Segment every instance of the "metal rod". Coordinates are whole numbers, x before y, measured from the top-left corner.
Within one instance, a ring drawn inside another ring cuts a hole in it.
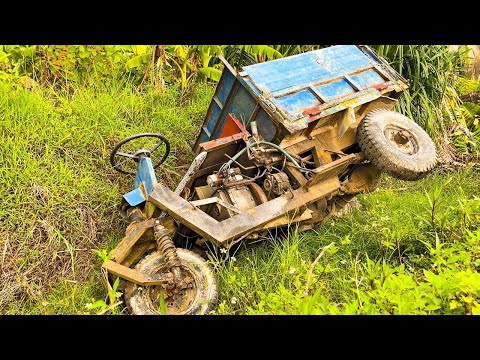
[[[257,125],[256,121],[251,121],[250,123],[252,135],[255,139],[258,138],[258,132]]]
[[[180,182],[177,186],[174,192],[175,193],[179,195],[181,194],[184,189],[186,185],[192,178],[194,176],[205,160],[208,154],[206,151],[203,151],[195,157],[195,158],[192,162],[189,168]],[[158,218],[161,219],[168,215],[167,212],[163,211],[159,216]]]
[[[245,170],[250,170],[256,168],[256,166],[246,167],[245,167],[239,163],[227,154],[224,154],[225,156],[231,160],[240,167]]]
[[[249,144],[247,147],[244,148],[231,158],[227,163],[223,164],[219,171],[221,171],[224,169],[228,167],[237,159],[249,148],[253,147],[253,146],[261,144],[273,147],[282,153],[295,165],[300,168],[302,168],[301,167],[295,159],[287,152],[283,149],[277,145],[266,141],[260,141]]]

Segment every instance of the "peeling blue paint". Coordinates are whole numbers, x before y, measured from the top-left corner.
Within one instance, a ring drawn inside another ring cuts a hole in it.
[[[152,190],[153,184],[157,183],[156,175],[155,174],[152,163],[150,158],[146,157],[142,157],[139,161],[139,164],[133,186],[133,190],[123,195],[124,198],[131,206],[135,206],[147,200],[148,196]]]
[[[226,117],[232,112],[237,119],[244,120],[248,130],[250,120],[257,120],[259,133],[267,140],[273,139],[278,132],[291,133],[306,128],[312,119],[304,114],[315,115],[314,120],[342,110],[347,106],[341,102],[357,99],[356,104],[374,100],[382,95],[382,91],[402,91],[408,87],[407,81],[386,63],[376,56],[372,50],[366,46],[340,45],[243,67],[238,75],[231,72],[226,65],[204,121],[202,130],[193,149],[198,151],[200,143],[218,138],[222,132]],[[260,105],[261,111],[257,110]]]

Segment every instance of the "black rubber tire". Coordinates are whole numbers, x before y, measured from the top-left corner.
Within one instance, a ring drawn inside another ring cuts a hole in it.
[[[181,248],[176,248],[183,269],[187,271],[194,281],[196,291],[194,300],[186,310],[180,313],[176,313],[176,315],[203,315],[213,310],[217,303],[217,287],[216,280],[211,270],[202,257],[192,251]],[[131,314],[138,315],[149,315],[158,314],[158,310],[154,308],[145,288],[136,284],[130,283],[126,286],[124,294],[125,302]],[[155,252],[148,255],[134,267],[142,273],[151,274],[157,268],[165,264],[163,255],[158,252]]]
[[[437,163],[437,154],[435,146],[429,135],[417,124],[412,120],[402,114],[392,111],[384,109],[377,109],[368,113],[360,123],[357,129],[357,140],[361,149],[364,153],[366,158],[381,170],[398,179],[413,181],[419,179],[430,173]],[[413,153],[406,153],[399,150],[394,144],[392,140],[388,138],[385,132],[391,127],[405,129],[413,140],[409,143],[415,149]]]

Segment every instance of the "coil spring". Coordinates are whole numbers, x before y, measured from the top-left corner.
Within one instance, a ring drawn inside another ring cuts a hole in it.
[[[180,266],[180,260],[176,252],[176,248],[170,235],[167,229],[166,229],[161,225],[157,225],[155,228],[155,239],[157,243],[158,250],[165,258],[166,263],[169,268],[175,267],[176,266]]]

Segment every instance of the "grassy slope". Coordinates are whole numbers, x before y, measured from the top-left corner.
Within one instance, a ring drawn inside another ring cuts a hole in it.
[[[417,182],[405,182],[384,176],[380,187],[373,193],[359,196],[360,208],[308,232],[298,233],[293,228],[289,237],[283,240],[271,238],[261,246],[240,253],[232,258],[220,262],[222,271],[218,271],[223,302],[216,313],[229,314],[265,313],[269,314],[316,313],[331,313],[333,309],[323,305],[344,305],[356,296],[354,279],[359,280],[366,275],[367,257],[375,262],[385,260],[392,268],[403,263],[413,273],[418,273],[432,266],[428,258],[428,249],[420,242],[435,243],[430,222],[431,210],[426,193],[446,185],[440,200],[435,219],[442,241],[449,243],[461,239],[464,231],[463,215],[459,209],[459,199],[474,199],[476,220],[480,220],[480,199],[473,198],[480,195],[480,184],[478,173],[468,170],[445,175],[433,174]],[[318,262],[310,282],[308,296],[304,295],[311,265],[323,248],[333,242],[335,243]],[[323,296],[325,304],[321,304],[312,296],[316,290]],[[469,219],[468,228],[476,228],[475,220]],[[319,306],[309,304],[309,300],[318,302]],[[377,279],[382,276],[381,272],[374,274]]]
[[[0,82],[0,184],[0,264],[1,270],[0,293],[0,313],[74,313],[83,311],[83,305],[93,297],[104,297],[99,281],[99,260],[91,250],[106,247],[111,248],[123,236],[124,224],[115,211],[122,194],[130,190],[132,179],[113,171],[108,162],[108,156],[115,142],[131,134],[148,131],[163,133],[171,141],[172,154],[157,175],[171,186],[180,177],[174,167],[188,163],[191,158],[190,148],[214,90],[209,86],[199,86],[189,100],[180,102],[177,90],[169,89],[163,96],[153,92],[139,94],[126,89],[113,88],[82,90],[67,98],[46,90],[30,91],[23,89],[14,89]]]
[[[156,175],[172,187],[181,176],[174,167],[188,163],[191,158],[190,149],[213,93],[210,86],[198,86],[188,100],[181,102],[174,88],[162,95],[152,92],[140,94],[124,89],[80,90],[66,97],[45,90],[32,92],[0,84],[0,196],[2,203],[0,210],[0,313],[83,313],[86,302],[105,297],[99,279],[100,259],[93,254],[92,249],[112,248],[123,235],[124,226],[115,210],[122,194],[130,189],[132,179],[112,171],[107,159],[113,144],[124,137],[135,133],[149,131],[163,133],[172,142],[172,154]],[[299,298],[305,287],[310,265],[324,245],[335,242],[316,267],[310,286],[311,291],[320,290],[328,302],[339,303],[352,296],[350,279],[365,262],[366,255],[372,259],[384,258],[393,265],[399,264],[398,243],[405,263],[412,268],[422,266],[421,254],[426,248],[417,240],[432,241],[431,225],[418,216],[429,217],[428,200],[423,190],[445,183],[446,177],[435,175],[414,183],[400,182],[387,177],[379,190],[372,194],[360,196],[363,209],[309,232],[270,240],[251,250],[246,250],[218,264],[220,303],[217,313],[287,313],[298,312],[285,299],[292,296]],[[479,194],[478,174],[469,171],[455,174],[443,193],[444,202],[440,210],[441,215],[457,224],[462,215],[448,209],[459,197],[469,198]],[[447,238],[456,232],[446,226],[442,236]]]

